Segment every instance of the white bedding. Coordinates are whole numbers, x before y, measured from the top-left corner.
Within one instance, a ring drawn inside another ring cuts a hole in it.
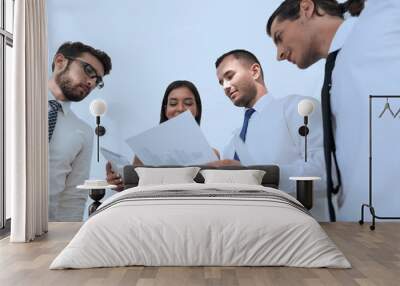
[[[255,185],[221,184],[193,184],[136,187],[114,195],[103,203],[96,214],[89,218],[72,240],[51,264],[50,269],[104,267],[135,265],[156,266],[192,266],[196,265],[233,266],[281,266],[351,268],[350,264],[341,252],[329,238],[316,221],[307,213],[275,196],[285,198],[291,202],[299,204],[294,198],[278,190]],[[259,191],[266,191],[272,199],[253,197],[210,197],[206,196],[194,197],[187,196],[167,198],[138,198],[121,200],[125,197],[141,195],[146,192],[179,190],[206,193],[208,189],[220,192]]]

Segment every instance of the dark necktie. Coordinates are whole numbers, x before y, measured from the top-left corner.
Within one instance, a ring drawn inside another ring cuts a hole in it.
[[[248,108],[245,113],[243,125],[240,133],[240,137],[245,143],[246,138],[247,130],[249,122],[249,121],[251,117],[255,111],[256,110],[252,108]],[[235,151],[234,158],[236,160],[240,160],[236,152]]]
[[[341,180],[340,171],[337,162],[336,155],[335,150],[336,152],[332,123],[332,117],[330,101],[330,94],[332,78],[332,72],[335,65],[336,56],[340,50],[330,53],[327,58],[325,66],[325,73],[324,82],[321,94],[322,115],[323,123],[324,154],[325,158],[327,179],[327,192],[328,206],[330,218],[332,222],[336,221],[335,211],[333,206],[332,199],[332,194],[337,194],[341,186]],[[338,185],[334,188],[332,177],[332,154],[333,156],[338,180]]]
[[[50,141],[56,124],[58,112],[60,110],[62,110],[62,107],[60,103],[59,103],[55,100],[49,100],[48,103],[48,131],[49,129],[48,138],[50,143]]]

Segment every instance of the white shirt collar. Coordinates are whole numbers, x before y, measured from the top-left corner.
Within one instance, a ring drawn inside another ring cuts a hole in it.
[[[342,48],[348,36],[351,32],[353,28],[355,23],[357,22],[357,18],[355,17],[351,17],[347,19],[340,25],[333,38],[329,49],[329,53],[330,53]]]
[[[66,116],[71,110],[71,102],[69,101],[63,101],[57,100],[51,92],[49,92],[48,95],[48,100],[55,100],[59,103],[60,103],[62,107],[62,111]]]
[[[272,97],[269,92],[260,97],[253,107],[253,110],[254,108],[256,112],[262,112],[262,111],[268,104],[271,101]]]

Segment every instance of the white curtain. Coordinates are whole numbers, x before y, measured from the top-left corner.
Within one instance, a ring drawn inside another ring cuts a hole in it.
[[[47,68],[48,64],[47,39],[47,21],[45,0],[19,0],[15,2],[14,35],[14,52],[13,91],[10,97],[5,100],[8,101],[6,113],[7,130],[6,149],[7,171],[9,183],[7,184],[11,189],[11,231],[10,242],[26,242],[30,241],[46,232],[48,228],[48,162],[47,107]]]

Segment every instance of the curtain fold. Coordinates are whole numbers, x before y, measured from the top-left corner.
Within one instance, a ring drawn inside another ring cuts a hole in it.
[[[46,232],[48,228],[48,162],[47,115],[47,68],[48,64],[47,39],[47,20],[45,0],[21,0],[15,2],[14,35],[14,67],[12,85],[14,90],[11,95],[9,109],[6,113],[7,126],[9,126],[7,133],[7,164],[9,168],[9,186],[11,190],[11,242],[26,242],[30,241]]]

